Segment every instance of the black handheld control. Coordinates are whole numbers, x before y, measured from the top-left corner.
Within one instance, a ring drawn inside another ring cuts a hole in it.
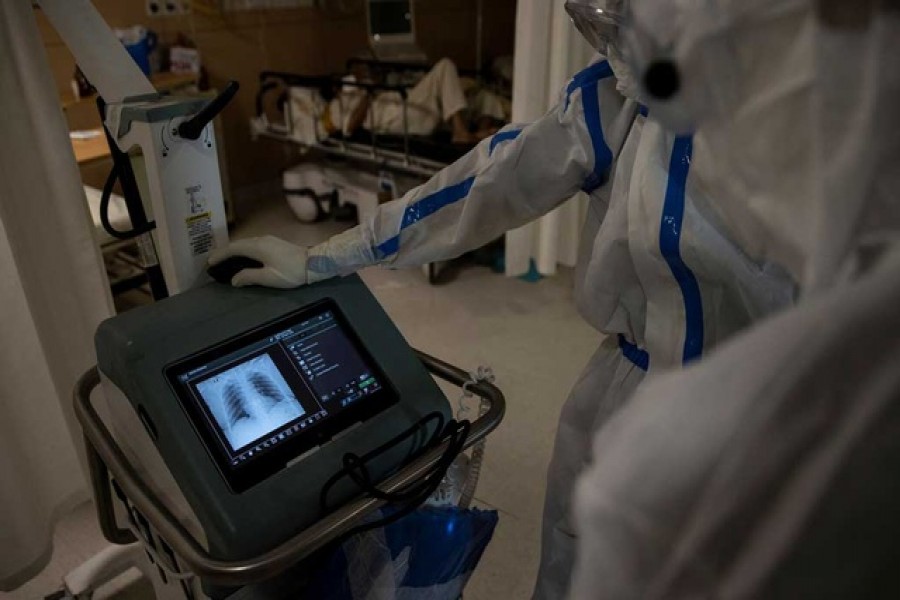
[[[263,268],[264,264],[254,259],[243,256],[233,256],[207,268],[207,272],[215,281],[225,284],[230,284],[233,277],[242,270]]]

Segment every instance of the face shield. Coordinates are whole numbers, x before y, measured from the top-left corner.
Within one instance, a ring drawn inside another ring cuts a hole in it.
[[[607,59],[615,75],[619,92],[627,97],[637,99],[639,95],[638,86],[632,75],[632,70],[620,52],[621,36],[626,17],[625,13],[629,0],[568,0],[565,5],[566,10],[577,29],[593,48]]]
[[[565,4],[565,8],[577,29],[595,50],[607,56],[609,46],[617,47],[619,31],[624,19],[625,0],[568,0]]]

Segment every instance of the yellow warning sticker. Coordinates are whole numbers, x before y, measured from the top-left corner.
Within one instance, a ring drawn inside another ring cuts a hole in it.
[[[211,212],[205,212],[190,216],[185,220],[188,232],[191,249],[194,256],[199,256],[207,253],[213,248],[213,230],[211,220]]]

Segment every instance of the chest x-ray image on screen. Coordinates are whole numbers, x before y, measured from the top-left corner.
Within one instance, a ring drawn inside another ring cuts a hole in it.
[[[218,426],[233,451],[241,448],[304,415],[305,411],[269,355],[263,354],[224,371],[197,384],[197,391],[213,416]]]

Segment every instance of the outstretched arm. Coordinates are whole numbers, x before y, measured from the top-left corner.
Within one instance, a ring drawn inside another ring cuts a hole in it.
[[[570,81],[558,105],[541,118],[527,126],[510,125],[478,145],[465,156],[401,198],[385,204],[367,221],[308,250],[271,237],[240,241],[210,255],[212,265],[238,253],[263,262],[264,268],[241,271],[232,282],[236,285],[258,284],[279,287],[292,287],[338,275],[344,275],[373,264],[408,266],[449,259],[489,242],[505,232],[545,214],[580,190],[592,191],[605,182],[619,145],[607,145],[603,125],[627,123],[637,109],[633,102],[621,103],[609,65],[605,61],[593,64]]]
[[[398,200],[383,205],[371,219],[310,251],[309,269],[325,273],[346,274],[368,265],[379,263],[402,267],[452,258],[486,243],[508,230],[526,223],[548,212],[580,190],[592,190],[604,182],[614,157],[605,139],[601,120],[600,87],[611,73],[605,62],[593,65],[573,80],[559,104],[538,121],[526,126],[510,125],[481,143],[465,156]],[[623,110],[619,104],[610,110]],[[615,85],[610,76],[608,85]]]

